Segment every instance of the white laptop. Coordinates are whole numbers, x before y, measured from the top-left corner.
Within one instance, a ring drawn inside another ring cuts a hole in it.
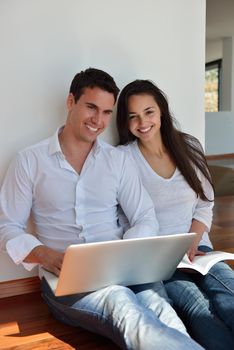
[[[195,233],[182,234],[141,238],[100,242],[72,245],[67,248],[64,258],[59,278],[42,268],[42,274],[46,279],[55,295],[58,296],[94,291],[109,285],[117,284],[120,285],[134,285],[165,280],[171,277],[177,266],[192,243],[196,235]]]

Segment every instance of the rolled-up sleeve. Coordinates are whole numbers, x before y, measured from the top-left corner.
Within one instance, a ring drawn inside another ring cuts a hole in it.
[[[210,201],[205,201],[200,198],[201,197],[198,198],[194,212],[193,218],[201,222],[206,225],[207,231],[209,233],[212,222],[213,215],[214,197],[214,192],[212,187],[208,180],[202,175],[198,174],[204,191],[206,196],[209,200]]]
[[[26,169],[26,161],[20,153],[19,153],[9,167],[2,185],[0,199],[0,246],[1,250],[6,251],[16,264],[20,264],[30,252],[35,247],[42,244],[35,236],[26,232],[27,225],[30,214],[32,203],[32,185]],[[26,269],[30,270],[36,265],[34,264],[24,264]]]

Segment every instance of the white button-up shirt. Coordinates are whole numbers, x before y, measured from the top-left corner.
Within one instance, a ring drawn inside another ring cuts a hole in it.
[[[9,168],[2,186],[0,200],[0,248],[6,250],[13,260],[18,264],[22,262],[32,249],[39,245],[44,244],[59,251],[64,251],[68,245],[89,242],[157,235],[158,225],[155,215],[153,203],[143,187],[131,161],[124,152],[100,140],[96,141],[87,158],[79,175],[66,160],[60,148],[57,131],[55,135],[37,144],[19,152]],[[118,222],[117,205],[120,204],[129,220],[131,228],[123,235],[123,230]],[[35,236],[26,232],[27,223],[31,212],[35,226]],[[30,269],[36,264],[24,264],[25,268]]]

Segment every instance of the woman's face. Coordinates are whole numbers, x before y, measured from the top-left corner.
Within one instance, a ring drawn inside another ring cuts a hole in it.
[[[155,100],[153,96],[148,94],[140,94],[136,95],[129,96],[128,102],[129,124],[129,129],[133,135],[135,135],[140,141],[145,142],[150,141],[160,132],[161,122],[161,112],[158,105]]]

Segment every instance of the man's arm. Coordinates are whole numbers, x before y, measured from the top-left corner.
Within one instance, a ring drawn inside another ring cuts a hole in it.
[[[153,203],[149,195],[143,186],[139,177],[136,169],[133,164],[131,159],[125,153],[125,160],[123,166],[119,191],[119,197],[118,197],[120,205],[124,212],[130,224],[130,228],[124,233],[124,238],[131,238],[140,237],[155,236],[158,234],[158,230],[159,226],[156,217]]]
[[[36,264],[40,264],[48,270],[57,274],[60,270],[63,254],[45,246],[32,234],[27,233],[26,229],[31,210],[33,198],[33,183],[29,173],[27,159],[19,153],[16,158],[11,164],[7,172],[2,186],[0,200],[0,244],[1,250],[5,250],[16,264],[22,263],[27,270],[31,270]]]

